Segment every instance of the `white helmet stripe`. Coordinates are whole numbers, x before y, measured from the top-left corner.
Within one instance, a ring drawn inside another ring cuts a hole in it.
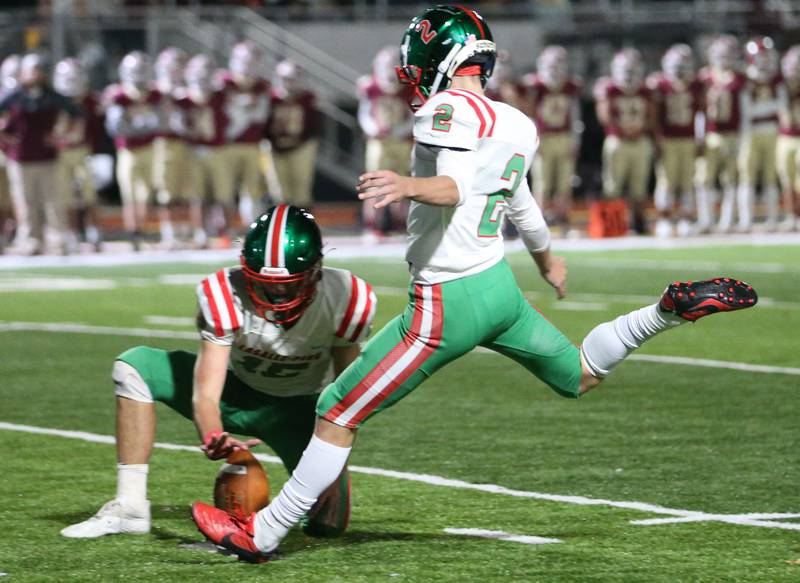
[[[285,230],[288,219],[288,205],[282,204],[276,206],[270,218],[270,222],[265,242],[264,261],[265,266],[275,268],[285,268],[285,250],[286,234]]]

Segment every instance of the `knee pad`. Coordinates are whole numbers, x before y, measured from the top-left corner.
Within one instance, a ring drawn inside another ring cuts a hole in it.
[[[112,370],[112,379],[115,385],[115,395],[144,403],[153,403],[154,400],[150,389],[137,369],[126,362],[119,360],[115,360]]]

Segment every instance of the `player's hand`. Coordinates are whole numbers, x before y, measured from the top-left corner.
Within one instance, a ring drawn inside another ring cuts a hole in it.
[[[556,291],[558,299],[562,299],[566,296],[567,274],[567,268],[565,258],[558,256],[551,256],[546,270],[541,271],[542,278],[553,287]]]
[[[412,195],[411,184],[412,179],[387,170],[380,170],[364,173],[359,178],[359,182],[356,188],[360,200],[379,198],[374,204],[375,209],[382,208],[392,203],[408,198]]]
[[[256,439],[250,439],[243,441],[237,439],[233,437],[227,432],[222,432],[217,430],[208,432],[205,437],[201,449],[210,460],[217,460],[225,458],[235,451],[242,449],[248,450],[249,448],[260,444],[262,440]]]

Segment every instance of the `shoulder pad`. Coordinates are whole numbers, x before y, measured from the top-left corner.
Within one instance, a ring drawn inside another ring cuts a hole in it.
[[[243,319],[241,307],[230,280],[230,274],[228,269],[223,269],[203,279],[197,287],[198,303],[203,316],[205,327],[208,331],[212,331],[215,337],[222,338],[232,334],[241,327]]]
[[[357,277],[345,270],[325,270],[325,277],[331,278],[336,295],[335,317],[334,322],[336,329],[334,333],[338,338],[350,343],[356,343],[366,339],[370,332],[377,305],[377,299],[370,285],[362,279]]]

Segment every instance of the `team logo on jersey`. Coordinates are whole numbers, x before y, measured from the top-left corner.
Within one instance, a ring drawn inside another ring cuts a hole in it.
[[[432,30],[431,29],[431,24],[429,20],[423,20],[415,26],[415,31],[420,32],[420,37],[423,43],[427,44],[436,36],[437,32]]]

